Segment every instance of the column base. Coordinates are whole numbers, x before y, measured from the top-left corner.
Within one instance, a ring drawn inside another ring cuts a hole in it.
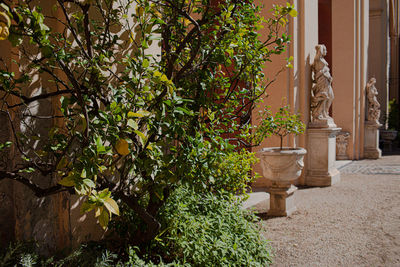
[[[294,196],[294,192],[298,189],[293,184],[290,188],[284,187],[286,188],[271,188],[269,189],[270,197],[270,208],[267,214],[268,216],[277,217],[281,217],[290,216],[296,209]]]
[[[382,153],[381,149],[377,148],[378,149],[364,150],[364,158],[369,159],[378,159],[382,157]]]
[[[309,171],[305,178],[305,183],[307,186],[318,187],[324,187],[331,186],[339,182],[340,182],[340,172],[335,168],[336,169],[331,169],[328,173],[324,174],[322,174],[310,173]]]

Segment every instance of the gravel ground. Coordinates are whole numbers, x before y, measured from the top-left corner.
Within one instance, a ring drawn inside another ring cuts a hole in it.
[[[378,160],[371,160],[355,161],[341,169],[341,181],[332,187],[301,189],[295,192],[297,206],[297,210],[291,217],[266,219],[261,223],[266,232],[265,236],[271,241],[275,256],[273,266],[400,266],[400,156],[386,156]]]

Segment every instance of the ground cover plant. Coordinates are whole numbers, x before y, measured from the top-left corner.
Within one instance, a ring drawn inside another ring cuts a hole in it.
[[[178,204],[170,200],[182,201],[181,205],[188,205],[194,214],[204,208],[176,197],[181,192],[189,189],[194,199],[204,198],[212,203],[218,202],[222,213],[229,217],[230,211],[243,218],[236,209],[238,205],[235,194],[242,192],[252,179],[248,174],[256,157],[244,148],[258,144],[260,132],[252,130],[251,113],[265,92],[270,81],[265,78],[262,69],[274,54],[281,54],[289,41],[285,28],[289,16],[297,15],[292,5],[274,6],[270,18],[266,19],[260,16],[260,7],[251,1],[171,0],[56,0],[51,10],[40,8],[40,2],[0,0],[0,39],[15,46],[11,66],[3,59],[0,71],[0,105],[2,114],[8,117],[12,129],[9,140],[0,145],[0,150],[7,155],[13,154],[17,163],[10,167],[8,155],[0,165],[0,180],[10,179],[28,186],[39,198],[63,192],[87,196],[81,212],[94,210],[99,222],[104,228],[111,227],[119,234],[125,248],[136,246],[142,257],[147,250],[157,250],[163,259],[170,261],[186,256],[187,251],[198,250],[184,244],[185,237],[175,228],[182,223],[184,228],[191,224],[169,217],[174,211],[167,208]],[[236,255],[238,266],[246,254],[237,240],[229,239],[241,254]],[[262,254],[250,260],[262,264],[268,263],[268,258]],[[233,260],[234,251],[226,251],[215,256]],[[254,251],[258,251],[262,241],[247,239],[248,245],[255,244]],[[220,239],[233,230],[229,227],[214,235]],[[169,255],[167,248],[177,247],[181,254]],[[41,179],[50,179],[52,185],[44,188]],[[257,31],[266,27],[268,35],[260,36]],[[250,226],[243,226],[250,235],[255,234]],[[199,239],[197,245],[209,246]],[[188,263],[195,263],[195,258],[188,258]],[[36,108],[51,105],[51,109]],[[215,258],[207,256],[210,261],[215,262]]]

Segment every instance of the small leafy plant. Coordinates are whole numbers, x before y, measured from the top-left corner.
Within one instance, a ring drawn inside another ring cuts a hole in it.
[[[283,138],[290,134],[294,134],[298,135],[304,133],[305,128],[305,124],[300,120],[300,114],[291,114],[290,109],[290,105],[286,105],[280,108],[274,115],[270,109],[270,106],[267,106],[262,113],[263,120],[257,130],[262,134],[259,134],[266,137],[270,135],[275,135],[280,137],[280,149],[283,150]]]

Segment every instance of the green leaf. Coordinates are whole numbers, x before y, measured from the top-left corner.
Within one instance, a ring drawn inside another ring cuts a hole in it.
[[[99,219],[98,217],[99,222],[103,229],[106,229],[108,225],[110,218],[109,213],[105,210],[103,209],[100,214]]]
[[[83,203],[82,204],[80,210],[80,211],[82,214],[90,211],[96,207],[96,205],[92,203],[90,203],[87,201]]]
[[[29,168],[22,169],[17,172],[24,173],[31,173],[35,171],[35,169],[31,167],[27,167]]]
[[[95,139],[97,153],[99,154],[103,154],[107,151],[106,150],[103,144],[102,140],[100,136],[97,136],[96,141]]]
[[[73,175],[68,175],[68,176],[59,181],[58,184],[68,187],[74,186],[75,184],[75,180]]]
[[[127,123],[127,125],[131,128],[135,130],[138,130],[138,126],[137,122],[132,119],[129,119]]]
[[[84,179],[83,182],[85,185],[91,188],[95,188],[96,185],[95,184],[91,179]]]
[[[41,51],[44,57],[48,57],[47,58],[52,56],[53,50],[50,46],[46,45],[47,46],[43,46],[41,49]]]
[[[102,173],[107,170],[107,167],[103,165],[99,166],[98,167],[99,171]]]
[[[111,191],[110,193],[108,188],[107,188],[103,190],[98,193],[98,197],[103,200],[104,200],[110,197],[111,195]]]
[[[110,212],[116,215],[119,215],[119,208],[117,202],[111,198],[109,198],[105,200],[104,205]]]
[[[144,59],[142,64],[143,68],[148,68],[150,63],[149,64],[149,60],[147,59],[148,58]]]
[[[147,139],[147,138],[144,133],[141,132],[137,130],[133,131],[140,137],[141,144],[144,145],[146,143]]]

